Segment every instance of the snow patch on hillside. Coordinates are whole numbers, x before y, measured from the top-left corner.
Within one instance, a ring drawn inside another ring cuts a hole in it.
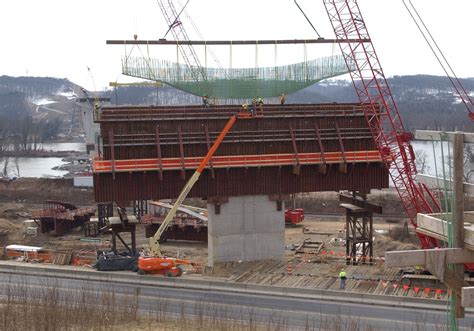
[[[58,89],[55,95],[57,96],[61,96],[66,98],[69,100],[74,99],[78,96],[76,94],[71,87],[68,87],[63,85],[60,89]]]
[[[69,100],[74,99],[78,96],[73,92],[75,91],[67,91],[65,92],[59,92],[55,95],[66,97]]]
[[[57,103],[57,102],[47,98],[41,98],[43,99],[38,99],[30,100],[30,102],[38,106],[43,106],[45,105]]]

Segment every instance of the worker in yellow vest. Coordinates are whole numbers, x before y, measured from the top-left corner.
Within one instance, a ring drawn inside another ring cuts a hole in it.
[[[346,282],[347,276],[347,275],[344,268],[342,269],[341,270],[339,274],[340,282],[340,289],[345,289]]]

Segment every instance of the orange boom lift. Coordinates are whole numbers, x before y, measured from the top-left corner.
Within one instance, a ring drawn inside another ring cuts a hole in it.
[[[170,277],[180,277],[183,271],[180,265],[190,265],[195,266],[194,262],[190,260],[176,259],[162,256],[159,243],[161,237],[176,214],[178,208],[183,202],[197,181],[209,161],[214,154],[226,135],[230,130],[237,119],[237,115],[233,115],[229,120],[206,155],[201,162],[193,175],[188,181],[180,193],[176,201],[164,220],[153,237],[151,237],[149,242],[150,256],[140,257],[138,261],[138,274],[161,274]]]

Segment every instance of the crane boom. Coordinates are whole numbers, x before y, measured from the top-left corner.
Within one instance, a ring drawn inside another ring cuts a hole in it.
[[[233,115],[228,121],[224,128],[221,132],[208,152],[199,165],[195,172],[183,188],[173,206],[158,229],[154,236],[150,238],[149,247],[150,245],[150,252],[152,256],[160,257],[161,255],[159,241],[162,235],[175,216],[177,211],[179,207],[183,202],[194,185],[198,180],[202,172],[213,155],[229,131],[232,127],[236,120],[236,115]]]
[[[433,210],[414,180],[416,170],[414,153],[410,143],[411,134],[406,132],[391,91],[384,74],[372,42],[363,43],[358,41],[351,42],[346,40],[354,38],[371,40],[356,0],[323,0],[328,15],[337,39],[342,41],[338,43],[348,68],[359,100],[363,105],[366,120],[370,128],[375,143],[381,155],[412,224],[416,227],[416,216],[417,212],[431,213]],[[436,239],[417,233],[423,248],[431,248],[437,245]]]
[[[157,0],[158,4],[169,27],[169,30],[177,42],[182,41],[188,41],[189,38],[179,18],[182,12],[189,2],[188,0],[181,11],[177,11],[172,0]],[[191,71],[191,74],[194,81],[206,81],[206,76],[195,50],[192,45],[181,44],[179,46],[179,50],[185,62]]]

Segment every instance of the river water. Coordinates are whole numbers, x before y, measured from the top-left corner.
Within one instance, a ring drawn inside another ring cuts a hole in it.
[[[52,168],[66,164],[60,157],[47,157],[43,158],[37,157],[20,157],[18,158],[9,158],[8,165],[8,174],[10,177],[14,176],[21,177],[36,177],[40,178],[49,177],[61,177],[68,173],[67,171],[59,170],[53,170]],[[86,147],[84,143],[49,143],[41,145],[44,150],[61,151],[73,151],[84,152],[86,151]],[[5,158],[0,158],[0,173],[3,172],[5,162]]]
[[[426,161],[426,165],[423,173],[434,176],[436,175],[436,169],[438,173],[438,176],[442,176],[443,168],[443,156],[442,151],[444,154],[444,162],[445,170],[448,171],[447,165],[449,161],[448,154],[449,151],[452,155],[452,148],[451,144],[448,148],[448,142],[434,142],[434,143],[427,141],[413,141],[412,144],[413,148],[420,159],[419,154],[421,152],[425,155]],[[419,169],[420,160],[417,161]],[[422,168],[417,170],[421,172]]]

